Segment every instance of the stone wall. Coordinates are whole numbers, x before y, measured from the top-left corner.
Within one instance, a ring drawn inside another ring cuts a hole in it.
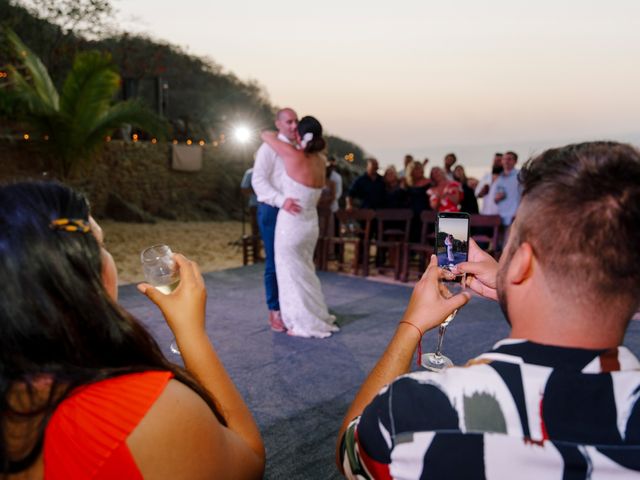
[[[140,210],[140,217],[149,216],[171,219],[194,220],[240,218],[243,200],[239,186],[243,173],[252,163],[253,150],[242,152],[210,145],[191,147],[203,149],[203,168],[197,172],[177,172],[170,168],[171,144],[161,143],[112,141],[106,144],[104,149],[95,156],[92,165],[65,182],[85,193],[90,199],[94,215],[100,218],[109,217],[126,220],[127,216],[122,217],[121,210]],[[0,146],[0,182],[28,178],[54,178],[50,159],[39,142],[13,141],[1,141]]]

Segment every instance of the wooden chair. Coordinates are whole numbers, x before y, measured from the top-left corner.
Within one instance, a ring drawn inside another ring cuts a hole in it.
[[[251,263],[256,263],[263,260],[260,254],[261,248],[261,238],[257,222],[257,207],[254,206],[249,208],[249,216],[248,214],[251,234],[243,234],[242,239],[243,265],[247,265],[251,259]]]
[[[338,228],[333,236],[325,238],[323,242],[323,268],[325,271],[328,267],[329,252],[331,252],[335,245],[338,245],[338,253],[336,259],[338,271],[342,271],[344,267],[348,265],[345,261],[345,245],[350,244],[354,245],[354,257],[350,266],[353,273],[357,276],[361,266],[364,277],[368,275],[369,251],[369,245],[372,221],[375,216],[375,211],[367,209],[356,209],[352,210],[338,210],[335,214],[338,220]]]
[[[401,281],[406,282],[409,280],[411,264],[411,257],[413,253],[417,253],[416,272],[419,279],[425,270],[427,264],[426,260],[428,256],[434,253],[435,249],[435,236],[437,212],[429,210],[421,212],[421,231],[419,243],[405,243],[403,255],[403,264],[401,276]]]
[[[376,235],[369,247],[375,246],[376,250],[375,261],[378,272],[383,273],[387,271],[392,271],[394,275],[394,280],[399,280],[401,274],[404,244],[408,244],[413,213],[411,209],[382,209],[376,211]]]
[[[470,217],[470,235],[478,244],[478,245],[492,255],[496,260],[499,256],[498,251],[498,245],[501,223],[501,217],[498,215],[490,215],[472,214]]]
[[[325,247],[327,240],[328,239],[335,236],[334,231],[334,216],[332,211],[331,213],[330,206],[325,207],[318,207],[319,236],[314,255],[314,261],[317,269],[325,269],[328,259],[324,256],[330,254]]]

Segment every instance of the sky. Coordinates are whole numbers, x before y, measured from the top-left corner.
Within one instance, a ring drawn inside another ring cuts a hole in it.
[[[382,165],[401,164],[405,152],[440,166],[445,153],[454,150],[469,175],[489,168],[494,151],[515,150],[524,158],[549,146],[603,138],[640,143],[640,1],[634,0],[449,0],[346,1],[300,2],[277,0],[265,2],[202,0],[114,0],[121,29],[143,33],[176,44],[192,54],[207,56],[244,80],[255,80],[263,86],[274,105],[294,107],[299,115],[312,114],[322,122],[326,131],[358,143],[369,154],[376,156]]]
[[[468,241],[468,221],[464,219],[450,218],[441,218],[439,221],[439,231],[444,232],[453,235],[455,239],[463,241]]]

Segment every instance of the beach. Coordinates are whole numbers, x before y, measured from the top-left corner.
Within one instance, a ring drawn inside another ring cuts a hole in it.
[[[143,277],[140,264],[140,252],[146,247],[162,243],[169,245],[174,252],[179,252],[198,263],[202,272],[206,272],[242,266],[242,250],[241,246],[242,222],[234,221],[181,222],[177,221],[159,221],[154,224],[142,224],[118,222],[107,220],[98,221],[104,230],[106,247],[113,256],[117,266],[120,285],[142,281]]]

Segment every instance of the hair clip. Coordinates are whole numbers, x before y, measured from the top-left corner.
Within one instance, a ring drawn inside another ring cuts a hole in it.
[[[75,219],[61,218],[53,220],[50,224],[50,228],[56,230],[60,230],[70,232],[74,232],[87,233],[91,231],[90,225],[88,221],[81,219]]]

